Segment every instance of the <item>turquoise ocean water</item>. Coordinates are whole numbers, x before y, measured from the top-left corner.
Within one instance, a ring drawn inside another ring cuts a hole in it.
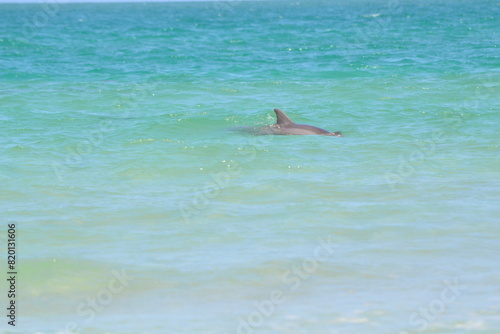
[[[0,333],[202,333],[206,334],[269,333],[500,333],[500,206],[500,118],[499,1],[347,1],[322,2],[257,2],[93,4],[0,4],[0,151],[2,275],[6,275],[6,223],[16,223],[18,244],[18,326],[7,326],[7,317],[1,316]],[[238,127],[273,124],[275,107],[285,110],[294,121],[344,133],[344,137],[302,136],[253,136],[233,130]],[[5,278],[1,280],[2,310],[7,306]]]

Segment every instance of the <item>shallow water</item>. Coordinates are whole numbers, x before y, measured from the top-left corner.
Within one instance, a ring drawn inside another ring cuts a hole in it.
[[[2,320],[1,333],[477,333],[497,333],[500,326],[499,255],[499,112],[498,5],[495,1],[421,2],[347,1],[304,3],[286,2],[256,2],[36,5],[0,5],[0,130],[2,140],[0,169],[2,221],[17,224],[19,252],[19,318],[15,331]],[[264,126],[275,122],[273,108],[282,108],[294,121],[344,133],[344,137],[304,136],[251,136],[231,129],[244,126]]]

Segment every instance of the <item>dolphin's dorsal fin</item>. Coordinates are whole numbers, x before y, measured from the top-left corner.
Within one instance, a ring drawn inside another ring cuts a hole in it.
[[[274,113],[275,112],[277,117],[277,121],[276,123],[280,125],[291,124],[293,124],[293,122],[282,110],[278,109],[274,109]]]

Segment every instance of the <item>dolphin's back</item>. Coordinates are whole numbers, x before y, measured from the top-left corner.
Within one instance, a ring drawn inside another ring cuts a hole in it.
[[[280,126],[280,130],[285,134],[294,135],[326,135],[331,133],[323,129],[314,126],[303,124],[299,124],[293,123],[285,126]]]
[[[272,125],[259,128],[249,128],[244,132],[250,132],[256,135],[316,135],[337,136],[341,136],[341,132],[330,132],[326,130],[313,126],[304,124],[297,124],[292,121],[282,110],[276,108],[274,111],[276,113],[277,121],[276,123]]]

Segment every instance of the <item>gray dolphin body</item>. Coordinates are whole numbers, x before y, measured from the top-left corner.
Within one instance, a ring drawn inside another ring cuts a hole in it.
[[[282,110],[278,109],[273,109],[277,117],[277,121],[275,124],[258,129],[257,128],[256,134],[265,135],[314,135],[337,136],[337,137],[342,136],[340,132],[330,132],[326,130],[316,127],[310,125],[300,124],[294,123]]]

